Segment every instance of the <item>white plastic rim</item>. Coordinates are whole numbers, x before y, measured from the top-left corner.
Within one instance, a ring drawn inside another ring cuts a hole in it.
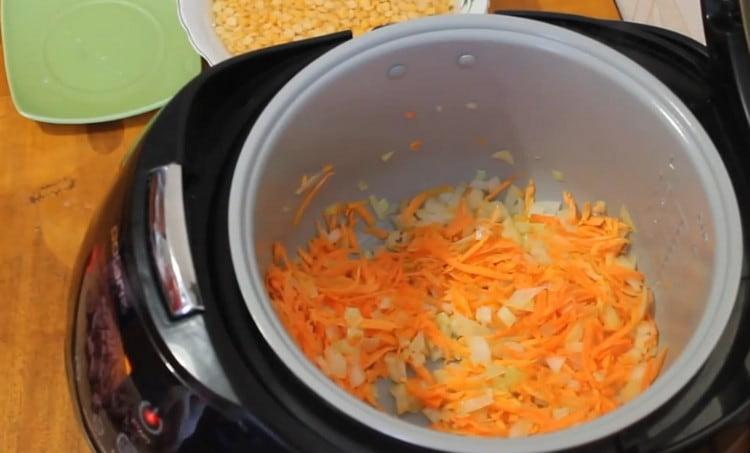
[[[437,450],[463,452],[536,452],[564,450],[583,445],[616,433],[649,415],[680,391],[704,364],[727,324],[738,290],[743,255],[742,234],[738,205],[729,177],[717,151],[700,124],[683,103],[651,74],[621,54],[582,35],[540,22],[504,16],[448,16],[423,19],[378,30],[329,51],[300,72],[282,88],[262,112],[246,140],[235,168],[229,200],[229,233],[231,253],[240,288],[249,312],[264,338],[286,365],[301,381],[329,403],[367,426],[405,442]],[[475,35],[503,33],[506,39],[539,44],[540,40],[565,47],[592,62],[640,96],[647,96],[665,115],[665,127],[675,127],[692,146],[684,151],[697,171],[710,203],[711,216],[716,223],[715,267],[705,311],[692,337],[680,355],[653,385],[631,402],[605,415],[577,426],[556,432],[517,439],[479,438],[448,434],[417,426],[376,410],[343,391],[304,356],[278,319],[264,288],[263,271],[256,261],[253,218],[260,175],[266,161],[271,158],[271,144],[281,131],[285,116],[324,80],[333,68],[354,64],[369,51],[421,35],[440,33],[447,35],[464,32]]]
[[[180,21],[188,36],[190,42],[195,51],[205,59],[209,65],[213,66],[232,57],[215,32],[213,25],[212,5],[215,0],[178,0],[178,10]],[[461,14],[482,14],[487,12],[489,7],[489,0],[455,0]]]

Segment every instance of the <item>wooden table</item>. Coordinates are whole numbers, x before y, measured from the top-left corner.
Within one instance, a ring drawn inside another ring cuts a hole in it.
[[[72,264],[94,209],[102,199],[114,178],[123,155],[138,137],[152,113],[121,121],[89,126],[61,126],[40,124],[23,118],[15,111],[10,98],[4,68],[0,67],[0,258],[0,423],[0,452],[70,452],[85,451],[87,447],[75,420],[64,372],[63,340],[66,332],[67,304],[66,298]],[[600,17],[616,18],[618,13],[612,0],[495,0],[492,7],[514,9],[541,9],[572,12]]]

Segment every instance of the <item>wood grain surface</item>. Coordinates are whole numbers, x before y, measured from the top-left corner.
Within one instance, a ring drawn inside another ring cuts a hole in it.
[[[2,303],[0,314],[0,452],[79,452],[87,449],[74,417],[65,376],[63,346],[68,308],[66,298],[71,267],[92,214],[115,177],[119,163],[152,114],[147,114],[121,121],[89,126],[61,126],[40,124],[23,118],[13,108],[3,66],[0,70],[0,241],[0,296]],[[538,9],[576,13],[599,17],[618,18],[613,0],[495,0],[492,9]]]
[[[491,0],[490,5],[490,10],[538,10],[552,12],[562,12],[567,13],[607,19],[619,19],[620,15],[614,0]]]
[[[41,124],[22,118],[13,108],[3,66],[0,70],[0,232],[0,298],[4,307],[0,312],[0,452],[71,452],[86,451],[87,445],[80,433],[70,401],[64,368],[63,343],[66,331],[68,278],[81,240],[90,220],[91,215],[115,177],[119,163],[152,114],[146,114],[127,120],[88,126],[65,126]]]

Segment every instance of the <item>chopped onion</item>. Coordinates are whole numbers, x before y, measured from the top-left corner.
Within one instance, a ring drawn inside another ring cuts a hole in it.
[[[493,396],[491,391],[487,391],[482,395],[476,397],[463,400],[459,403],[459,411],[463,413],[470,413],[488,406],[493,403]]]
[[[533,424],[529,421],[524,419],[519,419],[509,428],[508,435],[509,438],[513,438],[524,437],[528,435]]]
[[[494,176],[488,180],[486,184],[486,190],[490,191],[494,191],[496,188],[500,186],[501,182],[501,181],[498,176]]]
[[[505,306],[503,306],[497,311],[497,315],[500,320],[507,326],[505,327],[511,327],[515,323],[517,319],[513,312]]]
[[[378,219],[382,220],[385,219],[388,214],[390,208],[390,204],[385,198],[379,199],[373,195],[370,195],[368,199],[369,199],[370,204]]]
[[[594,204],[592,208],[592,213],[595,215],[602,215],[606,214],[606,204],[605,202],[601,200],[597,200]]]
[[[630,379],[635,380],[641,380],[645,374],[645,372],[646,368],[645,363],[640,363],[634,367],[630,374]]]
[[[390,378],[395,382],[402,382],[406,380],[406,369],[405,362],[394,353],[387,353],[384,358],[389,375]]]
[[[485,367],[484,376],[485,379],[492,379],[499,376],[506,374],[509,369],[505,366],[493,363],[490,363]]]
[[[555,356],[544,358],[551,371],[558,374],[562,367],[565,362],[565,357]]]
[[[445,224],[449,223],[452,218],[452,214],[448,212],[442,213],[430,213],[422,209],[421,209],[416,212],[416,214],[419,219],[416,223],[417,226],[426,226],[432,224]]]
[[[507,217],[502,223],[503,228],[501,235],[503,238],[508,239],[514,242],[519,244],[523,241],[520,233],[516,228],[514,222],[511,217]]]
[[[641,287],[641,283],[639,280],[631,279],[626,279],[626,284],[636,291],[640,291]]]
[[[613,331],[619,329],[622,324],[622,322],[616,310],[609,304],[603,304],[602,310],[600,318],[605,330],[609,331]]]
[[[560,182],[564,181],[564,175],[562,171],[556,170],[552,170],[552,176],[554,180]]]
[[[523,192],[515,185],[511,185],[506,192],[506,196],[504,200],[504,203],[511,215],[521,214],[524,211]]]
[[[442,420],[442,413],[440,410],[431,408],[425,408],[421,411],[428,419],[431,423],[437,423]]]
[[[452,331],[451,324],[451,320],[448,314],[444,312],[439,312],[436,316],[435,320],[438,327],[443,334],[447,336],[451,336]]]
[[[514,221],[514,225],[517,231],[523,235],[524,235],[528,234],[531,229],[531,225],[527,222],[517,221],[518,220]]]
[[[451,192],[445,192],[438,195],[437,199],[447,207],[453,209],[457,206],[460,201],[460,197],[458,197],[455,193]]]
[[[489,219],[492,223],[503,220],[507,217],[507,211],[500,201],[483,201],[477,210],[477,217],[484,219]]]
[[[559,221],[561,225],[566,232],[575,232],[577,229],[577,225],[570,223],[570,211],[566,208],[562,208],[557,215]]]
[[[427,352],[426,342],[425,341],[424,334],[420,330],[412,340],[409,345],[409,350],[413,353],[419,353],[423,354]]]
[[[643,321],[636,325],[634,333],[634,346],[638,348],[644,350],[648,342],[658,335],[655,327],[652,322]]]
[[[492,383],[495,390],[506,391],[524,379],[524,375],[518,368],[514,367],[507,367],[506,372],[502,376],[492,379]]]
[[[481,169],[479,170],[477,170],[474,180],[477,181],[482,181],[486,179],[487,175],[486,171]]]
[[[385,241],[385,246],[390,250],[394,250],[398,249],[400,244],[405,240],[406,234],[400,231],[393,231],[388,234],[388,236]]]
[[[534,311],[534,306],[533,301],[534,297],[542,291],[546,289],[546,287],[531,287],[533,288],[517,289],[505,303],[509,307],[521,310],[530,311]]]
[[[443,352],[440,347],[428,343],[429,357],[430,361],[437,361],[443,358]]]
[[[468,318],[460,314],[455,314],[450,317],[450,329],[453,334],[458,337],[481,335],[486,335],[490,333],[490,330],[475,321]]]
[[[359,190],[363,192],[368,190],[368,185],[364,180],[360,180],[357,182],[357,186]]]
[[[481,206],[484,201],[484,196],[482,191],[474,188],[472,188],[467,196],[466,200],[469,208],[473,211],[477,210]]]
[[[614,261],[617,265],[628,269],[635,270],[637,266],[637,260],[636,256],[632,254],[626,255],[620,255],[616,257]]]
[[[442,203],[439,199],[435,197],[431,197],[426,200],[423,206],[426,211],[434,213],[450,213],[450,211],[446,205]]]
[[[552,409],[552,415],[555,420],[558,420],[568,416],[570,413],[570,409],[566,407],[561,407],[557,408]]]
[[[630,360],[631,362],[636,363],[642,360],[643,356],[642,351],[640,348],[636,347],[631,347],[624,355],[624,357]]]
[[[381,155],[381,159],[383,162],[387,162],[394,154],[394,153],[392,150]]]
[[[489,183],[489,181],[479,180],[481,179],[476,179],[472,181],[471,181],[469,185],[472,189],[480,191],[486,191],[490,189],[488,189]]]
[[[334,229],[328,233],[327,238],[330,242],[334,243],[338,241],[342,236],[342,232],[338,229]]]
[[[620,217],[625,224],[634,232],[636,232],[637,231],[634,223],[630,213],[626,206],[622,205],[620,209]]]
[[[396,384],[391,387],[390,392],[394,397],[396,404],[396,412],[400,415],[406,412],[416,412],[421,410],[421,403],[407,391],[405,385],[401,384]]]
[[[344,313],[344,318],[348,327],[357,327],[360,323],[362,319],[362,316],[359,309],[355,307],[346,307]]]
[[[357,353],[357,351],[347,340],[344,339],[337,341],[330,346],[340,353],[344,354],[349,355]]]
[[[545,244],[541,241],[537,239],[531,238],[527,238],[527,244],[529,253],[534,260],[541,264],[550,264],[552,260],[551,259],[547,251]]]
[[[450,376],[446,370],[442,369],[438,369],[433,372],[433,378],[434,376],[436,382],[439,383],[445,383],[450,377]]]
[[[553,201],[536,201],[532,206],[528,214],[552,215],[555,215],[559,211],[561,203]]]
[[[380,301],[378,307],[382,310],[386,310],[392,308],[393,305],[392,300],[390,297],[382,297]]]
[[[347,365],[346,360],[342,354],[333,348],[328,347],[324,353],[329,372],[333,376],[338,378],[342,378],[346,377],[347,373]]]
[[[300,288],[306,297],[313,299],[318,298],[319,294],[317,287],[312,279],[303,279],[299,278],[298,281]]]
[[[624,403],[633,399],[641,392],[642,380],[645,373],[645,363],[642,363],[633,368],[627,382],[620,392],[620,397]]]
[[[510,165],[514,165],[514,158],[512,154],[509,150],[503,150],[501,151],[496,152],[491,156],[494,158],[505,162],[509,164]]]
[[[359,365],[352,365],[349,371],[349,382],[352,387],[357,387],[362,384],[365,380],[365,375],[363,371]]]
[[[347,330],[347,339],[351,341],[355,344],[360,341],[361,341],[363,336],[363,330],[356,327],[348,327]]]
[[[485,325],[491,323],[492,319],[492,308],[488,306],[483,306],[476,309],[476,320]]]
[[[486,364],[490,362],[491,358],[491,353],[489,345],[486,339],[480,336],[471,336],[467,338],[467,343],[470,350],[472,362],[476,364]]]

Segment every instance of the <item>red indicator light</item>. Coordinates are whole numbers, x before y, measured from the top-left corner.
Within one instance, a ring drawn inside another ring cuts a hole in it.
[[[143,420],[147,426],[153,429],[158,429],[161,424],[161,419],[156,410],[147,407],[142,410],[142,416]]]
[[[163,424],[161,417],[158,412],[158,409],[153,407],[149,401],[142,401],[139,406],[139,417],[143,428],[151,435],[158,435],[161,433]]]

